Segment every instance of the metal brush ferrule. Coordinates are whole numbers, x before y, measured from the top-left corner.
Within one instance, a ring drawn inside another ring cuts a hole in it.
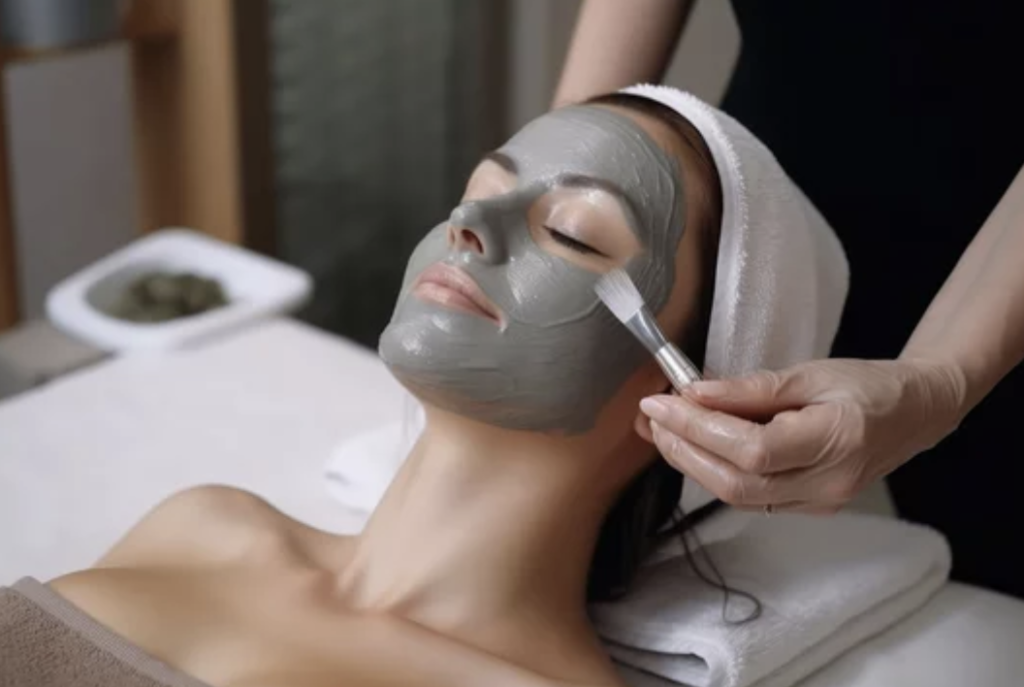
[[[652,354],[672,385],[677,391],[701,379],[700,370],[674,345],[667,340],[652,314],[647,308],[643,307],[624,324]]]
[[[681,392],[683,388],[700,380],[702,376],[697,368],[677,347],[670,343],[667,343],[655,353],[655,358],[659,365],[674,388]]]

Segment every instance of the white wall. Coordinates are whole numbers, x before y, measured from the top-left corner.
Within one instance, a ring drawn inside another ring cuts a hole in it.
[[[510,76],[508,121],[510,129],[514,131],[549,108],[569,43],[580,0],[511,0]],[[722,96],[739,52],[740,37],[729,0],[696,0],[695,7],[677,52],[666,76],[665,82],[688,90],[710,102],[717,103]]]
[[[22,313],[29,318],[41,315],[46,292],[54,283],[133,239],[137,234],[136,198],[130,89],[130,56],[126,44],[115,44],[81,53],[12,65],[4,74],[14,231]]]

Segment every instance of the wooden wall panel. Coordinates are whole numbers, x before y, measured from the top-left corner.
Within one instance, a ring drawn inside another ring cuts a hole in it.
[[[133,0],[124,18],[123,34],[132,44],[136,168],[139,175],[139,225],[141,233],[166,226],[187,226],[229,242],[248,245],[269,254],[274,250],[273,198],[268,69],[267,0]],[[18,320],[17,278],[7,171],[6,137],[0,135],[0,332]],[[11,59],[44,59],[49,54],[67,54],[72,48],[38,53],[0,50],[0,70]],[[5,132],[3,98],[0,94],[0,131]]]
[[[235,57],[234,12],[237,0],[177,0],[177,16],[153,24],[174,27],[172,39],[165,38],[158,30],[153,40],[141,39],[134,43],[134,83],[136,103],[136,134],[141,191],[140,224],[143,232],[170,225],[186,225],[232,243],[243,243],[242,196],[239,119]]]

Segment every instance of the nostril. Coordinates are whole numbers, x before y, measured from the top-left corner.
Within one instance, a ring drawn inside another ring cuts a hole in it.
[[[484,255],[484,247],[478,235],[469,229],[463,228],[459,232],[460,243],[466,248],[474,251],[481,255]]]
[[[471,229],[449,225],[447,232],[447,239],[450,247],[458,251],[467,251],[474,252],[480,255],[484,255],[485,251],[483,243],[479,235]]]

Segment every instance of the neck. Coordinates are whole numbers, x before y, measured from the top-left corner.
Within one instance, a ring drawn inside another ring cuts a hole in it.
[[[513,637],[549,635],[564,641],[569,637],[593,639],[585,608],[587,574],[600,525],[617,492],[602,469],[569,442],[523,433],[496,433],[495,429],[432,412],[425,431],[365,529],[342,576],[342,587],[354,604],[364,609],[393,613],[456,638],[463,638],[498,654],[505,653]]]

